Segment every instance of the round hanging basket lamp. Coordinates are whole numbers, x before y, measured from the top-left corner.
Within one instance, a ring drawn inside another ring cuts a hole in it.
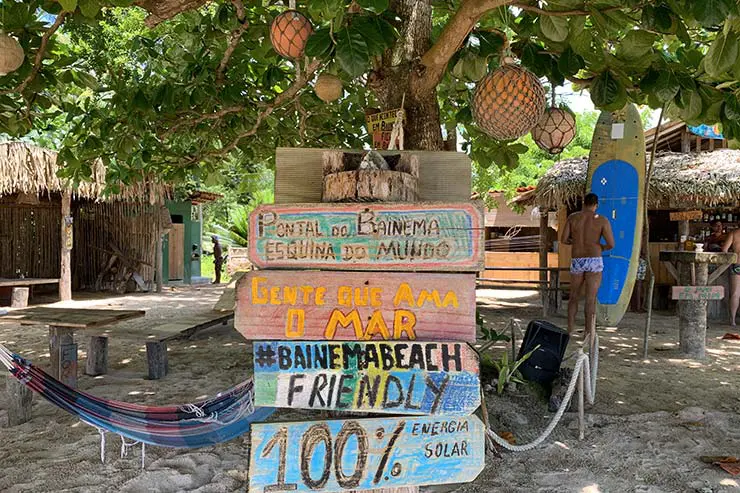
[[[571,143],[576,134],[576,123],[575,118],[572,113],[564,109],[554,107],[546,108],[544,115],[531,131],[532,137],[536,144],[543,150],[552,154],[560,154],[566,146]]]
[[[0,76],[3,76],[16,70],[22,65],[25,57],[24,52],[19,42],[14,38],[4,33],[0,33]]]
[[[477,124],[485,133],[498,140],[511,140],[521,137],[532,129],[543,115],[546,102],[544,89],[538,78],[528,70],[520,66],[512,64],[505,64],[486,76],[477,83],[472,102],[472,113]]]
[[[277,53],[284,57],[294,59],[302,56],[308,39],[314,31],[308,18],[299,12],[294,10],[288,10],[277,16],[272,22],[270,30],[270,39],[273,47]]]
[[[328,103],[336,100],[340,98],[343,92],[343,88],[341,80],[333,74],[321,74],[317,79],[314,88],[316,95],[323,101]]]

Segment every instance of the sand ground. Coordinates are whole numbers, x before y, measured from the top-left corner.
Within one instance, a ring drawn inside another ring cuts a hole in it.
[[[701,455],[740,455],[740,341],[721,340],[729,326],[711,325],[707,337],[707,358],[703,361],[683,360],[677,348],[678,320],[670,314],[655,314],[647,359],[642,358],[644,315],[628,314],[618,328],[600,329],[600,360],[596,404],[587,408],[586,440],[579,441],[575,414],[569,412],[546,443],[530,452],[489,456],[485,470],[474,483],[435,489],[439,491],[478,492],[712,492],[740,490],[740,481],[718,468],[698,461]],[[109,433],[106,448],[107,462],[101,465],[98,432],[35,396],[32,421],[17,427],[0,429],[0,492],[175,492],[179,491],[216,492],[245,491],[249,449],[246,436],[221,445],[192,451],[146,447],[146,470],[140,470],[140,447],[132,448],[126,458],[120,458],[120,440]],[[229,325],[211,328],[189,339],[169,342],[170,375],[159,381],[146,380],[144,340],[111,338],[109,374],[99,377],[79,376],[79,388],[106,398],[159,405],[197,401],[244,380],[251,372],[250,345]],[[142,294],[113,297],[81,295],[70,306],[85,307],[144,309],[147,317],[120,323],[129,332],[212,310],[222,288],[206,286],[177,288],[160,294]],[[512,432],[520,444],[534,439],[550,419],[546,403],[520,388],[501,397],[489,391],[486,398],[490,421],[495,430]],[[522,327],[542,314],[535,295],[526,292],[480,291],[479,304],[489,325],[502,331],[511,317],[519,320]],[[47,328],[40,326],[0,325],[0,342],[45,368],[49,363]],[[6,422],[5,379],[0,377],[0,427]],[[77,334],[82,368],[87,344],[85,334]],[[278,418],[312,419],[310,415],[294,412],[278,414]],[[497,357],[508,347],[502,342],[491,351]],[[550,321],[564,327],[564,316],[553,316]],[[575,350],[578,340],[573,340],[568,352]]]

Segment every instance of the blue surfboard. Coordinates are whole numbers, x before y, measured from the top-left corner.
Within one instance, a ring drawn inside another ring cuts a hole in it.
[[[644,219],[644,201],[646,172],[644,134],[639,113],[633,104],[629,104],[623,110],[616,112],[602,112],[595,128],[589,162],[587,189],[599,196],[599,206],[597,213],[607,217],[610,222],[615,240],[615,249],[603,252],[604,270],[597,298],[597,321],[599,325],[616,326],[621,320],[628,307],[634,286],[639,261]]]

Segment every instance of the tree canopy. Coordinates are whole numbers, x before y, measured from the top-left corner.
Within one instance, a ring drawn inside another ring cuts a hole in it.
[[[615,110],[630,101],[655,107],[670,105],[674,114],[690,123],[721,124],[726,138],[740,139],[740,40],[740,9],[736,0],[547,0],[298,0],[297,9],[309,17],[314,29],[302,60],[285,60],[274,51],[269,40],[270,21],[289,7],[283,1],[138,0],[26,0],[0,3],[0,29],[18,39],[26,55],[21,69],[0,78],[0,132],[15,137],[30,135],[59,149],[68,173],[82,179],[90,173],[90,160],[101,157],[109,167],[111,179],[129,181],[145,176],[180,179],[218,174],[226,160],[235,156],[252,163],[269,162],[277,146],[361,147],[368,139],[364,130],[365,109],[397,109],[403,100],[408,115],[407,142],[410,148],[442,149],[444,128],[450,147],[460,132],[475,162],[514,168],[528,147],[515,142],[497,142],[480,131],[472,120],[470,104],[474,83],[509,55],[554,86],[569,81],[578,88],[588,88],[596,108]],[[319,73],[336,74],[343,82],[344,94],[337,102],[323,103],[311,88]]]

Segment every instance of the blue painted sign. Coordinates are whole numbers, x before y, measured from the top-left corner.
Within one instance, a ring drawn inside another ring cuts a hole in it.
[[[480,474],[485,464],[485,431],[482,423],[475,415],[457,418],[410,417],[283,423],[252,424],[248,493],[287,492],[342,492],[353,490],[471,482]]]
[[[289,342],[272,341],[254,343],[255,406],[355,411],[404,414],[465,415],[474,412],[480,404],[479,360],[476,352],[467,343],[370,342]]]
[[[694,134],[700,136],[707,138],[718,139],[723,139],[723,136],[719,128],[718,124],[711,126],[703,124],[696,126],[688,126],[689,131]]]
[[[249,232],[249,259],[261,269],[276,268],[310,268],[336,270],[397,270],[470,272],[481,271],[484,263],[482,210],[471,203],[432,203],[428,204],[310,204],[261,206],[251,214]]]

